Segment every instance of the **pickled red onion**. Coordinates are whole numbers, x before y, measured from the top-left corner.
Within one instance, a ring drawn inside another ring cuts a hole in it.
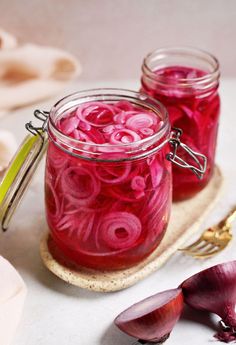
[[[59,148],[55,145],[54,144],[50,145],[48,154],[48,158],[47,158],[51,166],[56,169],[60,169],[64,167],[68,161],[68,158],[66,154]]]
[[[105,164],[101,166],[102,165],[98,165],[95,170],[94,172],[96,176],[100,181],[110,184],[118,184],[125,181],[129,175],[131,169],[131,165],[128,163],[124,164],[123,164],[119,170],[114,168],[113,169]]]
[[[116,103],[116,107],[120,108],[121,110],[128,111],[133,110],[133,107],[131,103],[127,101],[126,101],[122,100],[124,101],[119,101]]]
[[[124,129],[117,130],[112,133],[110,137],[110,143],[112,144],[129,143],[135,142],[140,140],[141,139],[139,135],[134,131],[129,129]]]
[[[54,189],[60,201],[63,197],[63,212],[58,219],[49,221],[53,236],[65,247],[78,264],[101,268],[116,268],[125,267],[127,258],[128,265],[132,265],[151,251],[160,239],[159,234],[165,230],[166,218],[161,221],[164,212],[158,213],[158,205],[148,203],[149,198],[159,201],[158,197],[154,198],[154,185],[159,185],[163,175],[162,156],[156,156],[151,159],[143,158],[136,161],[128,160],[127,145],[136,142],[154,134],[163,123],[159,117],[150,111],[125,101],[112,103],[94,102],[80,105],[72,112],[68,112],[57,121],[59,129],[66,125],[65,119],[76,117],[76,122],[69,121],[67,130],[72,131],[69,136],[85,143],[82,147],[88,147],[89,152],[91,143],[99,144],[99,161],[85,160],[79,157],[71,157],[60,150],[57,151],[67,158],[67,163],[57,171],[52,170]],[[149,223],[153,225],[153,220],[157,220],[158,224],[154,224],[156,234],[149,232]],[[154,176],[160,168],[158,179]],[[145,216],[145,212],[149,213],[150,219]],[[156,166],[155,157],[160,165]],[[99,259],[94,264],[94,258]],[[108,263],[110,257],[113,262]]]
[[[101,252],[95,252],[90,249],[86,249],[83,247],[80,248],[80,253],[82,253],[82,254],[92,258],[93,261],[97,259],[95,258],[102,258],[100,257],[107,259],[105,260],[112,259],[118,255],[128,253],[126,252],[130,249],[128,248],[113,250],[112,251],[108,249],[99,251]]]
[[[101,102],[89,102],[77,108],[76,113],[77,117],[81,120],[88,123],[89,124],[96,127],[104,127],[104,125],[107,125],[113,123],[113,119],[112,118],[115,113],[115,112],[112,106],[108,104]]]
[[[50,216],[54,219],[59,219],[62,213],[62,203],[60,203],[59,198],[52,184],[48,180],[46,181],[45,190],[48,203],[48,211],[50,212]]]
[[[150,165],[150,170],[152,182],[153,187],[156,188],[160,183],[162,176],[161,177],[162,168],[157,160],[158,159],[154,159]]]
[[[103,131],[105,133],[110,134],[115,130],[115,126],[113,125],[109,125],[105,127],[104,126]]]
[[[82,121],[80,121],[79,123],[79,127],[81,130],[85,130],[88,131],[92,129],[90,128],[92,128],[90,124]]]
[[[83,142],[99,144],[107,144],[116,145],[132,143],[148,137],[159,131],[159,130],[162,125],[161,119],[153,112],[149,110],[144,111],[144,109],[126,101],[121,101],[113,104],[98,101],[96,102],[90,102],[82,104],[71,112],[66,113],[58,122],[58,127],[63,133]],[[101,146],[101,152],[109,152],[107,148]],[[109,151],[114,151],[110,147]]]
[[[92,230],[94,221],[95,215],[94,213],[87,214],[82,212],[81,213],[77,211],[76,213],[64,215],[57,224],[57,231],[62,232],[67,232],[67,237],[71,237],[75,235],[77,239],[81,239],[82,243],[83,242],[87,241],[88,237],[89,237]]]
[[[157,118],[150,114],[142,113],[141,113],[133,116],[128,119],[127,118],[126,125],[127,127],[136,131],[143,128],[150,127],[156,124],[157,120]]]
[[[137,241],[140,235],[142,230],[142,226],[140,221],[138,217],[131,213],[127,212],[112,212],[105,215],[101,222],[100,229],[101,235],[105,243],[110,247],[116,249],[120,249],[129,248],[133,246]]]
[[[139,132],[145,136],[149,136],[153,135],[154,132],[153,129],[149,128],[142,128],[138,131],[141,131]]]
[[[137,112],[133,110],[129,111],[124,111],[120,112],[114,116],[114,122],[121,125],[124,125],[129,118],[137,114]]]
[[[77,238],[80,239],[81,237],[82,242],[86,242],[88,239],[92,231],[94,224],[95,217],[95,213],[89,214],[84,213],[82,214],[81,214],[78,222],[77,223],[78,226],[76,230]]]
[[[80,120],[74,116],[71,116],[67,118],[62,118],[64,119],[60,122],[60,126],[59,127],[62,132],[67,135],[69,135],[78,127]]]
[[[137,192],[135,191],[127,193],[124,192],[124,190],[120,189],[116,186],[114,186],[110,191],[110,195],[114,198],[119,200],[122,202],[130,203],[134,203],[140,200],[137,200],[144,195],[142,194],[137,194]]]
[[[145,179],[141,176],[136,176],[132,179],[131,184],[131,188],[134,190],[138,191],[142,191],[144,190],[146,186]]]
[[[75,216],[74,214],[72,218],[71,215],[65,215],[67,216],[63,216],[57,224],[57,231],[63,231],[68,229],[69,231],[70,236],[74,230],[74,224],[77,223],[74,218]]]
[[[74,204],[79,205],[87,205],[93,201],[100,192],[100,180],[96,179],[92,171],[80,166],[72,166],[66,169],[65,169],[61,177],[61,186],[64,193],[65,198]]]

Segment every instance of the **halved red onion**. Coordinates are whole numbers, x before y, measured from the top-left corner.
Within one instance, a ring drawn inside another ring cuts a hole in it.
[[[117,316],[114,322],[121,330],[129,335],[139,339],[142,344],[148,343],[159,344],[163,343],[169,336],[180,316],[183,308],[183,295],[181,289],[172,289],[156,294],[141,301],[133,305]]]

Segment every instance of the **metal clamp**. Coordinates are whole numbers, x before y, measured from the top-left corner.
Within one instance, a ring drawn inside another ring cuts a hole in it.
[[[32,134],[35,135],[33,136],[39,135],[42,140],[44,141],[44,137],[43,134],[47,129],[48,120],[49,112],[45,111],[42,111],[37,109],[37,110],[34,111],[34,116],[39,120],[43,122],[43,124],[42,125],[38,127],[33,125],[31,121],[25,124],[25,128]]]
[[[202,154],[192,150],[190,147],[185,144],[181,142],[180,138],[182,134],[182,130],[178,128],[173,128],[171,140],[170,138],[169,142],[170,144],[173,148],[173,152],[171,152],[167,155],[167,159],[173,163],[180,167],[189,169],[200,179],[202,179],[207,167],[207,158],[206,156]],[[177,151],[179,147],[180,147],[191,156],[192,159],[196,162],[197,166],[190,164],[183,159],[179,156],[177,155]]]

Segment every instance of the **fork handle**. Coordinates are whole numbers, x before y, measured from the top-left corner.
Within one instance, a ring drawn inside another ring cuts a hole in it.
[[[220,224],[224,226],[230,226],[233,221],[235,220],[236,216],[236,207],[235,205],[227,215],[226,217],[221,220]]]

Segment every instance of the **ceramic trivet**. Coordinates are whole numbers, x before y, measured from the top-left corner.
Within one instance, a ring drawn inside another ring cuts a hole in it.
[[[83,268],[82,267],[76,270],[72,268],[68,268],[59,263],[53,258],[48,249],[48,241],[50,241],[50,237],[47,233],[41,241],[40,250],[42,259],[47,268],[57,276],[63,280],[73,285],[95,291],[106,292],[121,290],[133,285],[155,271],[163,265],[178,249],[182,247],[187,240],[198,231],[201,224],[218,199],[223,183],[223,178],[220,169],[216,165],[213,177],[207,187],[191,199],[173,204],[170,222],[164,238],[159,246],[151,255],[134,267],[127,269],[115,271],[100,271]]]

